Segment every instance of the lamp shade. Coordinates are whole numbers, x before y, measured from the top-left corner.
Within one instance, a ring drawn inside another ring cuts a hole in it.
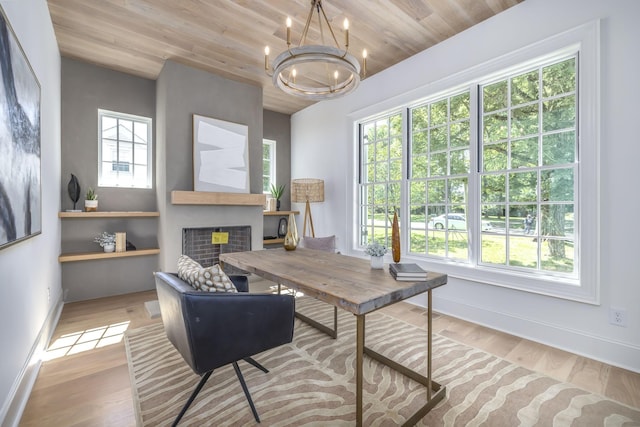
[[[324,202],[324,181],[320,179],[303,178],[305,179],[296,179],[291,181],[291,201],[296,203],[315,202]]]

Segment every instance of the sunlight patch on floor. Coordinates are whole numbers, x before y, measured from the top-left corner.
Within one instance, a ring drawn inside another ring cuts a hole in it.
[[[103,347],[121,342],[125,331],[129,328],[130,321],[123,322],[107,325],[63,335],[52,343],[49,348],[45,353],[42,360],[46,361]]]

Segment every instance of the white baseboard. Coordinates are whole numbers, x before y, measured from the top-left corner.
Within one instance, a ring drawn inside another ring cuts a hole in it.
[[[519,317],[512,314],[499,312],[472,305],[465,301],[439,297],[433,295],[433,302],[434,311],[484,326],[533,341],[635,372],[640,373],[640,347],[630,344],[613,340],[609,338],[566,328],[534,319]],[[409,302],[426,307],[426,298],[415,297]]]
[[[22,370],[16,379],[10,393],[6,398],[0,411],[0,425],[3,427],[17,427],[38,375],[42,363],[41,356],[46,350],[59,319],[64,304],[61,295],[50,311],[34,343],[24,366]]]

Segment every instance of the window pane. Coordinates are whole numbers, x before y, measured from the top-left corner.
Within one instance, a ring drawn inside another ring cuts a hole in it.
[[[511,205],[509,209],[509,230],[510,234],[529,234],[533,235],[536,234],[537,220],[536,222],[537,213],[536,215],[537,205]]]
[[[102,138],[106,138],[116,140],[117,138],[117,119],[112,117],[104,116],[102,118]]]
[[[127,120],[119,119],[118,126],[118,130],[119,132],[118,137],[120,141],[132,141],[133,131],[133,121]]]
[[[429,151],[431,152],[445,150],[448,145],[448,141],[447,126],[442,126],[440,127],[431,129],[429,133],[430,135]]]
[[[447,99],[431,104],[430,109],[430,122],[431,126],[441,125],[447,123],[448,117],[447,105],[448,105]]]
[[[506,196],[506,179],[505,175],[502,174],[498,175],[486,175],[482,177],[482,189],[481,200],[483,203],[492,202],[500,202],[505,200]]]
[[[509,241],[509,265],[517,267],[537,268],[538,254],[538,246],[537,239],[530,237],[510,236]]]
[[[483,87],[483,111],[485,113],[507,108],[507,95],[508,87],[506,81],[503,81]]]
[[[131,143],[125,143],[121,142],[119,145],[118,156],[118,161],[131,163],[133,160],[133,144]]]
[[[412,128],[414,132],[416,132],[427,128],[428,124],[428,109],[425,105],[424,107],[414,108],[411,112]]]
[[[481,236],[481,262],[487,264],[502,265],[506,264],[506,235],[499,235],[483,233]]]
[[[542,69],[543,83],[543,97],[553,97],[562,94],[572,92],[576,90],[576,68],[575,70],[576,61],[574,57],[563,62],[546,67]]]
[[[145,165],[147,165],[147,145],[143,144],[134,144],[134,157],[135,163]]]
[[[537,202],[537,172],[524,172],[522,173],[511,173],[509,176],[509,200],[513,202]]]
[[[375,139],[377,140],[386,139],[389,135],[389,129],[388,125],[387,120],[381,120],[377,122],[376,123],[376,135]]]
[[[502,112],[484,116],[483,123],[483,136],[486,143],[498,141],[507,138],[508,124],[506,113]]]
[[[423,181],[414,181],[410,183],[410,203],[413,205],[426,205],[426,183]]]
[[[450,130],[450,144],[451,148],[463,147],[469,146],[470,140],[470,124],[467,120],[466,122],[455,123],[451,125]]]
[[[461,178],[457,179],[449,179],[449,204],[457,204],[462,205],[455,210],[458,212],[465,212],[466,210],[464,206],[466,205],[467,193],[467,178]]]
[[[572,201],[574,192],[574,183],[573,170],[568,168],[566,169],[555,169],[543,171],[541,175],[541,199],[547,201]]]
[[[468,91],[459,95],[451,97],[451,105],[450,107],[451,111],[450,116],[452,121],[467,119],[470,117],[470,95]]]
[[[538,104],[513,109],[511,115],[511,137],[520,137],[537,133],[538,129]]]
[[[456,150],[451,152],[451,169],[450,174],[465,174],[469,173],[470,169],[470,159],[469,150]]]
[[[561,129],[574,128],[576,120],[576,107],[575,96],[572,95],[547,101],[543,103],[543,131],[547,132]]]
[[[147,143],[148,129],[148,125],[145,123],[138,122],[134,122],[134,142],[146,144]]]
[[[147,181],[147,173],[148,171],[146,166],[145,166],[139,165],[141,166],[135,166],[133,178],[135,182],[135,185],[141,187],[145,186]]]
[[[447,163],[448,157],[446,152],[441,152],[443,153],[438,153],[430,155],[430,172],[429,176],[433,177],[434,176],[443,176],[447,174]]]
[[[548,239],[541,247],[541,268],[546,271],[570,273],[574,272],[575,265],[574,256],[575,258],[574,243],[571,241],[560,239]]]
[[[428,181],[427,185],[428,191],[428,205],[440,204],[444,204],[446,201],[446,180],[432,180]]]
[[[544,165],[556,165],[573,163],[575,160],[575,150],[576,142],[575,131],[571,131],[558,133],[543,136],[542,145],[543,150],[542,155]]]
[[[529,168],[538,166],[538,137],[513,141],[511,144],[511,169],[517,169],[525,167]]]
[[[427,157],[425,156],[412,157],[412,166],[411,170],[412,174],[411,177],[415,179],[418,178],[427,178]]]
[[[538,100],[539,96],[539,89],[538,70],[537,70],[515,77],[511,81],[511,104],[514,105],[522,104]]]
[[[413,155],[422,154],[427,154],[427,132],[417,132],[413,134],[412,142],[411,146]]]
[[[484,145],[483,150],[483,167],[484,171],[496,171],[503,170],[507,169],[507,143],[501,143],[499,144]]]

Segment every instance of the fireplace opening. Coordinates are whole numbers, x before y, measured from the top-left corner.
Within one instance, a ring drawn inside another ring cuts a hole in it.
[[[251,226],[228,226],[223,227],[186,228],[182,229],[182,253],[188,256],[198,262],[204,267],[209,267],[219,263],[219,254],[246,251],[251,251]],[[247,272],[229,265],[224,265],[224,272],[229,275],[238,274],[247,274]]]

